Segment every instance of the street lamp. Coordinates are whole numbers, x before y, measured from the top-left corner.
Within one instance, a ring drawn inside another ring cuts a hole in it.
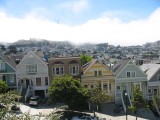
[[[126,120],[127,120],[127,92],[125,92],[125,96],[126,108]]]

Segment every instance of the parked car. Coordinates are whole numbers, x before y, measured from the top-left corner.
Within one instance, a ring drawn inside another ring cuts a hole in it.
[[[87,117],[86,115],[79,118],[78,116],[76,116],[72,117],[72,120],[99,120],[97,118],[89,115]]]
[[[32,96],[29,101],[29,105],[32,106],[38,106],[41,102],[41,98],[38,96]]]

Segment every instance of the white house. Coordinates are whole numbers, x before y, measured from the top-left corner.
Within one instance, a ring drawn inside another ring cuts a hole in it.
[[[17,79],[17,86],[21,87],[22,89],[22,95],[26,97],[35,95],[39,96],[43,98],[48,96],[49,76],[48,78],[48,67],[47,63],[43,60],[42,61],[42,57],[38,56],[39,55],[32,51],[29,51],[24,57],[21,62],[17,65],[16,71]]]

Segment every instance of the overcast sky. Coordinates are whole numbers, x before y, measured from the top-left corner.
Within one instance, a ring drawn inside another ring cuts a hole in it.
[[[109,44],[116,45],[126,46],[131,45],[141,45],[147,42],[152,42],[160,40],[160,0],[0,0],[0,42],[12,42],[16,41],[20,39],[28,39],[32,38],[54,40],[59,41],[68,40],[74,43],[104,43],[108,42]]]

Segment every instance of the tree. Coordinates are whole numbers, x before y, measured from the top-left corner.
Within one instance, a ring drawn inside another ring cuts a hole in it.
[[[11,45],[7,48],[9,49],[9,54],[12,53],[16,54],[17,53],[17,49],[15,45]]]
[[[5,49],[7,48],[3,45],[0,45],[0,49],[3,51],[7,50]]]
[[[8,86],[4,81],[0,80],[0,93],[4,93],[7,92]]]
[[[88,89],[84,88],[80,82],[79,80],[73,79],[73,77],[65,75],[66,76],[61,76],[54,79],[52,82],[51,86],[49,88],[49,94],[52,101],[57,102],[62,102],[66,104],[71,109],[82,109],[87,105],[87,101],[88,95],[87,97]]]
[[[99,110],[99,107],[98,106],[103,103],[108,101],[109,99],[110,101],[110,96],[104,93],[101,89],[97,87],[98,88],[91,89],[89,92],[89,102],[97,107],[97,110]]]
[[[85,55],[80,55],[80,57],[82,64],[83,65],[87,63],[93,59],[93,57]]]
[[[137,120],[137,111],[141,108],[142,108],[146,107],[146,103],[144,97],[143,99],[143,95],[139,88],[140,87],[136,87],[136,85],[133,89],[133,97],[132,101],[133,105],[130,109],[135,112],[133,113],[136,113],[136,120]]]
[[[8,119],[6,120],[12,119],[7,117],[10,117],[11,113],[12,113],[10,107],[13,105],[17,104],[16,100],[20,99],[20,93],[17,91],[9,91],[5,93],[1,93],[0,96],[0,104],[2,107],[2,109],[0,109],[0,120],[5,120]],[[14,120],[13,117],[12,120]]]

